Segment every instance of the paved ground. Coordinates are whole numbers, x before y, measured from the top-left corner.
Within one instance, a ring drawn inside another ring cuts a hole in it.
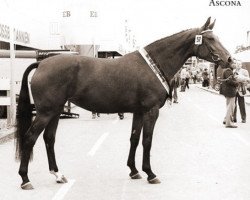
[[[8,127],[4,128],[6,127],[0,129],[0,144],[4,143],[14,138],[14,131],[15,131],[14,127],[10,127],[6,128]]]
[[[192,88],[184,93],[179,93],[179,104],[173,104],[171,108],[162,108],[155,129],[151,154],[151,162],[153,171],[157,174],[162,183],[158,185],[151,185],[147,183],[145,174],[141,172],[143,179],[139,180],[131,180],[128,176],[129,170],[126,165],[129,148],[129,142],[132,114],[126,114],[124,120],[119,120],[117,115],[101,115],[99,119],[91,120],[91,113],[78,108],[74,111],[80,113],[80,119],[64,119],[60,121],[56,143],[56,151],[59,168],[69,180],[68,184],[56,184],[53,176],[49,174],[46,153],[42,137],[40,137],[34,149],[34,161],[30,163],[29,174],[35,189],[31,191],[22,191],[19,187],[21,180],[17,173],[19,164],[14,161],[14,144],[11,140],[0,145],[0,178],[5,181],[0,181],[0,200],[24,199],[65,200],[83,199],[98,200],[127,200],[131,199],[144,200],[154,199],[161,200],[169,199],[174,200],[250,200],[250,194],[250,158],[249,154],[250,148],[250,123],[243,124],[238,122],[238,129],[227,129],[221,124],[225,113],[225,101],[223,97],[192,86]],[[141,170],[142,148],[140,144],[136,157],[137,169]],[[250,113],[250,107],[247,105],[247,113]]]

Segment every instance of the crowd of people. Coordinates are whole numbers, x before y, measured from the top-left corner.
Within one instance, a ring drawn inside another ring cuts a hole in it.
[[[232,64],[232,68],[227,68],[223,70],[221,79],[220,80],[221,84],[220,89],[220,94],[224,95],[226,99],[226,114],[223,123],[226,128],[238,128],[235,124],[237,121],[237,111],[239,106],[239,109],[242,123],[246,123],[246,119],[245,96],[247,89],[250,93],[250,81],[249,74],[247,70],[242,68],[242,62],[238,60],[234,60],[234,63]],[[176,73],[174,77],[171,81],[171,85],[173,93],[172,98],[173,96],[173,103],[178,103],[178,92],[177,88],[180,87],[180,92],[185,92],[186,88],[189,89],[189,85],[190,79],[194,83],[201,83],[202,87],[210,87],[212,78],[212,71],[205,68],[202,70],[196,71],[198,70],[192,71],[188,70],[185,64],[180,71]]]
[[[210,71],[206,68],[203,69],[193,70],[188,69],[186,65],[184,65],[175,75],[173,79],[175,80],[174,83],[175,81],[174,89],[177,85],[177,87],[181,86],[180,88],[180,92],[185,92],[186,88],[189,89],[189,83],[194,83],[192,84],[201,83],[203,87],[208,87],[211,85],[212,75],[212,71]]]

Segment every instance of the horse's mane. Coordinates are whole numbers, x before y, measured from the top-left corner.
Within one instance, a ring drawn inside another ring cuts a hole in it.
[[[191,30],[194,30],[196,28],[188,28],[190,29],[183,30],[179,32],[175,33],[171,35],[167,36],[155,41],[156,42],[152,42],[155,43],[162,42],[164,40],[171,38],[175,36],[183,33]]]
[[[189,31],[189,30],[193,30],[195,28],[188,28],[190,29],[183,30],[179,32],[173,34],[169,36],[165,37],[165,39],[171,37],[172,37],[179,34]],[[164,39],[163,37],[162,39]]]

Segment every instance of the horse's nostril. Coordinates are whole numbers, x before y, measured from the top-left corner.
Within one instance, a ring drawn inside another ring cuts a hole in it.
[[[228,59],[229,64],[230,63],[232,62],[232,58],[230,56]]]

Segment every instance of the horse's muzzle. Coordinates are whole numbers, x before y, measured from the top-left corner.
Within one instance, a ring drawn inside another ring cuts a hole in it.
[[[233,62],[233,58],[230,56],[227,58],[228,59],[223,61],[222,59],[218,59],[218,60],[219,61],[215,62],[223,68],[226,68],[231,67],[231,66]]]
[[[228,63],[226,67],[232,68],[232,66],[233,62],[234,64],[233,59],[232,57],[229,57],[227,61],[227,63]]]

